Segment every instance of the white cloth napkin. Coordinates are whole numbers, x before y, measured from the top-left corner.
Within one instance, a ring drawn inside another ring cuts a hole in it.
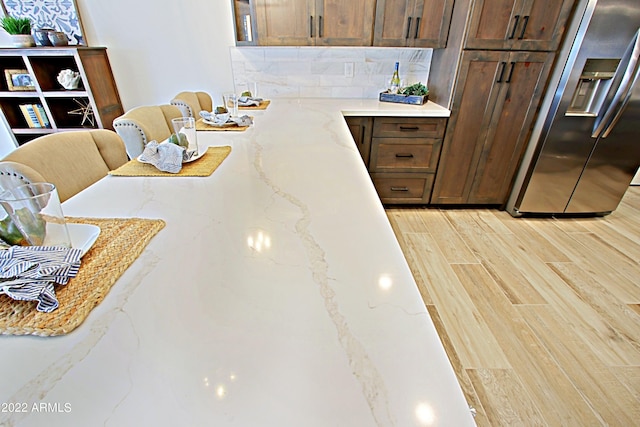
[[[238,98],[238,105],[241,106],[247,107],[248,106],[259,106],[260,104],[263,100],[262,98],[256,98],[252,97],[242,96]]]
[[[54,284],[65,285],[69,279],[76,276],[80,266],[83,249],[73,248],[35,246],[13,246],[8,249],[0,251],[0,294],[5,294],[16,300],[38,301],[37,310],[43,312],[51,312],[58,308],[59,304],[54,289]]]
[[[185,154],[185,148],[175,144],[167,142],[158,143],[157,141],[151,141],[147,143],[143,152],[139,157],[140,162],[150,163],[158,169],[165,172],[174,173],[180,172]]]

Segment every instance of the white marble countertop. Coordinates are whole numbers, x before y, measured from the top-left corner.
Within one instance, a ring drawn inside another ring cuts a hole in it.
[[[256,123],[245,132],[199,132],[200,145],[230,145],[233,151],[213,175],[205,178],[162,177],[142,178],[109,176],[64,203],[66,216],[163,218],[167,224],[116,283],[105,299],[74,332],[62,337],[0,336],[0,426],[308,426],[461,426],[475,425],[456,378],[341,113],[398,115],[440,115],[448,112],[437,106],[415,107],[347,100],[274,100],[266,111],[252,112]],[[34,411],[44,403],[48,410]]]

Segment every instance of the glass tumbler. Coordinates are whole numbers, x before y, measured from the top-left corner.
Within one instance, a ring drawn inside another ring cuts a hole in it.
[[[193,156],[198,156],[198,148],[196,127],[195,118],[191,117],[181,117],[172,119],[172,122],[175,132],[179,137],[181,133],[185,136],[188,142],[187,152],[192,153],[193,151]]]
[[[4,241],[12,245],[35,246],[46,246],[71,247],[71,241],[65,218],[63,214],[56,187],[50,183],[31,183],[8,189],[0,194],[0,204],[6,213],[5,218],[0,223],[0,235]]]
[[[225,93],[223,96],[224,100],[224,104],[231,116],[232,117],[237,117],[238,115],[238,96],[234,93]]]

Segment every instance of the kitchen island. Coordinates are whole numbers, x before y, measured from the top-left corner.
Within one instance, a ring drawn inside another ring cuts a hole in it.
[[[251,111],[255,124],[244,132],[199,131],[200,147],[228,145],[233,151],[210,177],[106,177],[62,205],[67,217],[129,218],[161,218],[167,223],[115,284],[107,296],[75,331],[60,337],[2,336],[0,405],[26,403],[27,412],[0,411],[0,426],[132,425],[180,426],[474,426],[473,417],[342,115],[448,117],[449,111],[431,103],[421,107],[356,100],[273,100],[266,111]],[[44,402],[51,411],[31,410]]]

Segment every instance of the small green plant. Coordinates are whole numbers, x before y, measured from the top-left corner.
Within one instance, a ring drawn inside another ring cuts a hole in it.
[[[5,30],[8,34],[15,35],[27,35],[31,34],[32,23],[29,18],[18,18],[8,15],[6,15],[0,19],[0,27]]]
[[[398,93],[405,95],[416,95],[423,96],[428,94],[428,89],[421,83],[419,82],[415,84],[401,89]]]

